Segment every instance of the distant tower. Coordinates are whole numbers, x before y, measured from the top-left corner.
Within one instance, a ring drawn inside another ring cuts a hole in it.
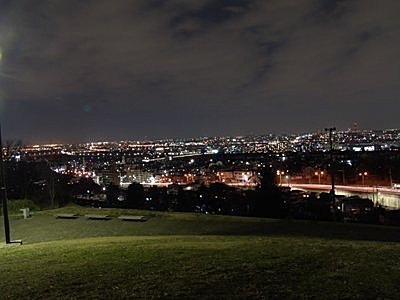
[[[353,124],[353,131],[356,132],[358,131],[358,123],[356,120]]]
[[[86,169],[86,162],[85,157],[83,157],[82,162],[82,169],[84,173]]]

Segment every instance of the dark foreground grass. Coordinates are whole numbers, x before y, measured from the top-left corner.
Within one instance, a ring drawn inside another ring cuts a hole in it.
[[[108,221],[87,220],[83,216],[75,220],[61,220],[54,217],[56,213],[74,212],[79,214],[100,213],[99,210],[70,207],[64,209],[37,213],[29,221],[15,216],[11,218],[12,237],[25,240],[23,246],[0,246],[0,298],[18,299],[23,298],[39,299],[48,298],[97,298],[108,299],[131,298],[231,298],[242,299],[283,298],[398,298],[400,288],[398,281],[400,274],[400,228],[364,225],[232,217],[161,213],[119,210],[101,210],[102,213],[116,217],[123,214],[148,214],[151,218],[145,223],[124,222],[115,218]],[[0,239],[5,240],[1,231]]]
[[[304,297],[327,298],[397,298],[400,291],[398,280],[400,276],[400,245],[392,243],[372,242],[330,241],[312,238],[229,236],[158,236],[154,237],[119,237],[97,238],[41,243],[17,247],[0,248],[0,259],[1,267],[0,280],[2,297],[16,298],[100,298],[104,299],[127,298],[150,298],[154,297],[171,298],[293,298]]]

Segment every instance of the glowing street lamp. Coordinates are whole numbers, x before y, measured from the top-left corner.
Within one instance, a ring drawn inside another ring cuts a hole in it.
[[[290,185],[290,176],[288,175],[285,176],[286,181],[288,188]]]
[[[361,178],[362,176],[362,186],[365,186],[365,177],[369,174],[366,172],[361,172],[358,174]]]
[[[320,186],[321,183],[321,177],[322,175],[323,177],[324,173],[323,171],[319,171],[315,172],[315,175],[318,176],[318,182]]]
[[[332,196],[332,202],[335,202],[335,175],[334,163],[333,150],[333,135],[336,130],[336,128],[335,127],[331,127],[329,128],[325,128],[325,131],[329,133],[329,146],[330,162],[330,166],[331,186],[331,190],[330,192]]]
[[[285,173],[284,171],[277,170],[277,172],[276,172],[279,177],[279,184],[281,187],[282,183],[282,175],[286,174]]]

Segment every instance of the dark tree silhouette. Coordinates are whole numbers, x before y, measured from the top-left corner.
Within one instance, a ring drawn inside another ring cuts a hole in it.
[[[251,195],[254,197],[253,201],[253,205],[252,214],[256,216],[265,217],[270,217],[281,218],[287,216],[287,207],[283,197],[281,189],[275,184],[274,179],[275,174],[274,174],[272,169],[264,169],[261,173],[261,178],[260,185],[256,192]]]
[[[133,183],[128,186],[127,193],[127,199],[126,206],[129,208],[144,208],[144,204],[145,196],[144,189],[142,185],[138,183]]]
[[[107,204],[110,206],[119,206],[119,203],[118,198],[120,194],[120,188],[116,185],[111,184],[106,187],[106,194]]]

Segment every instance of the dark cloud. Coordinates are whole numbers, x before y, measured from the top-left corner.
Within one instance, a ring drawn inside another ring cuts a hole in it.
[[[175,16],[171,19],[170,24],[171,28],[178,37],[185,38],[189,38],[196,34],[203,33],[222,23],[230,21],[243,15],[250,8],[250,1],[238,0],[224,0],[220,1],[208,1],[201,6],[193,9],[186,10]]]
[[[378,1],[370,0],[312,0],[228,1],[206,0],[192,1],[176,0],[108,1],[104,0],[82,1],[73,0],[63,1],[4,1],[0,2],[0,46],[2,57],[0,64],[0,94],[2,106],[2,117],[7,136],[28,141],[72,141],[94,139],[111,139],[171,136],[188,136],[300,131],[314,130],[332,124],[342,127],[350,126],[356,120],[364,127],[398,127],[394,112],[400,109],[398,99],[400,95],[398,54],[400,50],[400,23],[397,13],[400,8],[400,2],[393,0]],[[372,117],[379,110],[379,116]]]
[[[351,5],[354,0],[313,0],[313,8],[308,16],[314,20],[320,23],[324,23],[328,22],[337,21],[344,17],[352,11],[352,7]]]

